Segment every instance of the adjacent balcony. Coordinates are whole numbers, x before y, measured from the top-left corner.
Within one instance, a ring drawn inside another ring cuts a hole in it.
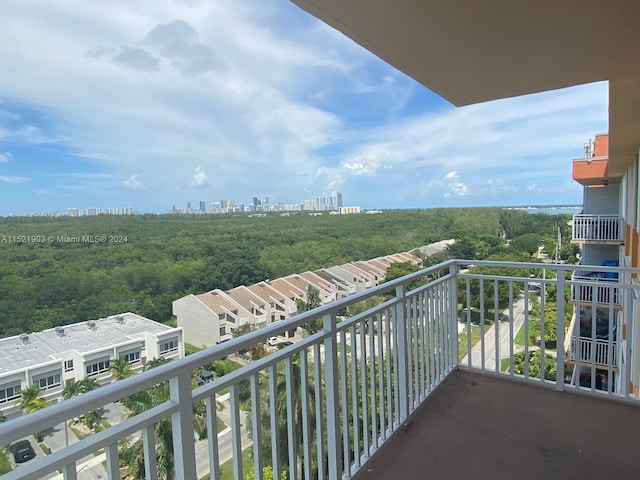
[[[619,368],[618,341],[618,325],[615,312],[611,317],[608,311],[598,308],[594,309],[587,307],[577,309],[568,330],[569,334],[565,342],[566,360],[570,362],[576,362],[584,366],[590,366],[593,362],[597,368],[605,369],[611,364],[615,371]]]
[[[572,178],[577,182],[583,185],[601,185],[606,184],[615,179],[612,179],[609,174],[608,165],[608,157],[593,157],[591,158],[574,160],[572,166]]]
[[[572,229],[572,242],[583,244],[593,244],[620,245],[624,243],[625,225],[623,218],[617,214],[577,214],[573,216]]]
[[[604,308],[612,307],[615,308],[621,308],[622,301],[620,284],[618,274],[612,267],[605,271],[598,267],[594,267],[593,269],[576,271],[571,275],[572,285],[571,301],[576,304]]]
[[[303,479],[474,478],[539,478],[546,475],[574,478],[637,478],[640,474],[636,450],[640,440],[640,403],[637,372],[627,364],[635,360],[629,342],[622,342],[619,356],[598,354],[598,339],[591,343],[580,371],[565,363],[565,318],[572,307],[567,301],[553,302],[553,292],[592,286],[592,280],[568,279],[572,266],[452,260],[323,306],[287,320],[40,410],[0,424],[1,443],[10,443],[37,433],[63,429],[73,418],[133,398],[156,398],[149,408],[124,417],[110,427],[22,465],[1,479],[81,478],[89,463],[102,469],[101,478],[221,478],[221,472],[240,480],[252,475],[263,480],[265,469],[274,471],[273,478]],[[199,385],[195,381],[211,363],[267,340],[285,327],[292,330],[320,317],[322,330],[233,372]],[[382,299],[377,306],[339,322],[338,311],[373,298]],[[615,286],[626,307],[635,312],[638,287],[630,283]],[[625,268],[615,270],[622,279],[636,272]],[[611,374],[603,384],[600,361]]]
[[[616,352],[617,345],[616,342],[611,342],[604,340],[593,339],[584,337],[573,337],[571,340],[571,345],[568,356],[570,360],[582,363],[590,363],[593,361],[596,365],[605,367],[609,364],[610,360],[614,367],[618,367]],[[608,352],[613,352],[613,357],[611,360]]]

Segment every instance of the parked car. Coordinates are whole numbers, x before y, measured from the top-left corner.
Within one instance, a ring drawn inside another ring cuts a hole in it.
[[[461,322],[467,322],[467,315],[468,311],[470,314],[471,310],[467,308],[464,308],[463,310],[459,312],[458,317],[458,321]]]
[[[32,459],[36,456],[35,452],[29,440],[20,440],[10,446],[9,450],[12,452],[14,459],[16,463],[22,463]]]
[[[276,346],[278,349],[282,349],[287,347],[293,345],[293,342],[288,341],[284,341],[282,342],[277,344]]]
[[[275,346],[278,342],[278,338],[274,336],[275,337],[270,337],[268,340],[268,344],[271,346]]]

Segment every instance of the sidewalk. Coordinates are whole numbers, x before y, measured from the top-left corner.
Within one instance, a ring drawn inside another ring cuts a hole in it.
[[[106,454],[104,453],[94,457],[86,462],[79,465],[77,469],[77,480],[92,480],[105,478],[106,474],[106,471],[102,463],[106,461]],[[60,474],[52,478],[52,480],[64,480],[63,474]]]

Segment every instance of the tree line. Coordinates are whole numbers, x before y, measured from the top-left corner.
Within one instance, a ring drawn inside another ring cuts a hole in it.
[[[500,234],[512,239],[522,235],[553,236],[555,224],[566,225],[567,218],[496,208],[464,208],[388,211],[374,215],[343,215],[311,217],[303,213],[284,218],[276,214],[260,218],[243,215],[178,215],[104,216],[72,218],[18,217],[0,218],[0,337],[9,336],[130,311],[163,322],[172,318],[171,302],[185,295],[219,288],[224,290],[294,273],[406,251],[443,239],[455,238],[459,240],[448,255],[459,258],[483,258],[510,253]]]

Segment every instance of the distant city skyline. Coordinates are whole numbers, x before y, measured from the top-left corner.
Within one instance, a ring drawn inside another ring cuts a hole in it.
[[[0,216],[96,206],[131,206],[141,212],[162,212],[174,204],[200,209],[199,201],[239,197],[238,192],[254,192],[241,202],[252,205],[252,197],[286,204],[338,190],[363,209],[393,209],[581,202],[582,191],[571,179],[571,159],[582,157],[582,146],[594,133],[608,131],[608,84],[603,82],[457,108],[286,0],[179,2],[168,0],[141,3],[118,0],[106,2],[59,0],[34,7],[28,1],[4,0],[0,24],[4,25],[0,59],[5,75],[0,75]]]
[[[150,213],[155,214],[176,214],[180,213],[189,214],[223,213],[238,212],[303,211],[303,210],[322,211],[338,210],[343,204],[343,194],[339,192],[333,192],[329,195],[303,200],[299,203],[286,204],[282,202],[275,204],[269,204],[269,197],[260,198],[254,196],[251,203],[237,202],[233,199],[221,199],[217,201],[198,200],[197,205],[188,200],[184,208],[174,206],[156,211],[140,211],[131,206],[121,207],[70,207],[62,211],[40,211],[28,212],[21,215],[16,214],[0,215],[0,216],[65,216],[72,217],[106,215],[130,215]]]

